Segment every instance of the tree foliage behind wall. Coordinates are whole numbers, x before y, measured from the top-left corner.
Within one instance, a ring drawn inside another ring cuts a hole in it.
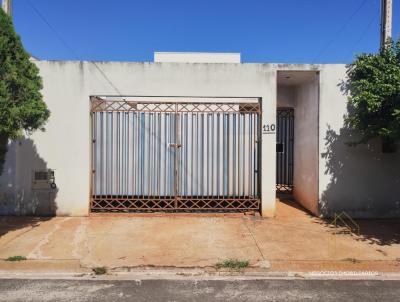
[[[346,86],[350,94],[349,99],[349,113],[347,117],[347,122],[350,127],[359,131],[362,135],[362,139],[355,143],[363,143],[375,137],[380,137],[384,144],[393,145],[396,141],[400,139],[400,38],[396,43],[392,41],[388,41],[385,48],[382,48],[378,54],[363,54],[357,57],[355,61],[349,65],[347,71],[348,79]]]
[[[8,141],[22,136],[24,131],[31,132],[39,129],[43,130],[43,127],[48,118],[50,113],[46,105],[43,100],[40,90],[42,89],[42,81],[39,75],[39,71],[35,64],[30,61],[30,56],[24,49],[19,37],[14,30],[11,18],[0,8],[0,174],[2,173]]]

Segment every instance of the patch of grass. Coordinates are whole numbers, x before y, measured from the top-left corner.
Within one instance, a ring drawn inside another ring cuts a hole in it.
[[[102,275],[107,273],[107,268],[105,267],[96,267],[91,270],[93,271],[95,275]]]
[[[20,256],[19,255],[15,256],[11,256],[4,260],[7,261],[21,261],[26,260],[28,259],[24,256]]]
[[[218,263],[215,265],[217,269],[226,268],[236,270],[240,270],[245,268],[249,266],[249,261],[247,260],[229,259],[218,262]]]

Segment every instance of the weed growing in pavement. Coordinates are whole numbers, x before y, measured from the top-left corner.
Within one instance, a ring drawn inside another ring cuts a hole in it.
[[[218,263],[215,265],[217,269],[226,268],[236,270],[240,270],[245,268],[249,266],[249,261],[247,260],[229,259],[218,262]]]
[[[342,259],[342,261],[346,261],[351,262],[354,264],[356,263],[360,263],[361,261],[354,258],[346,258]]]
[[[15,256],[11,256],[4,260],[7,261],[21,261],[26,260],[28,259],[24,256],[20,256],[19,255]]]
[[[105,267],[96,267],[91,270],[93,271],[95,275],[102,275],[107,273],[107,268]]]

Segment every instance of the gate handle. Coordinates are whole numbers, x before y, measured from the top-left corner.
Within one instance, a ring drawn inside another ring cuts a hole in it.
[[[176,144],[177,149],[178,148],[181,148],[182,146],[182,144]],[[175,144],[174,143],[170,143],[169,146],[171,147],[175,147]]]

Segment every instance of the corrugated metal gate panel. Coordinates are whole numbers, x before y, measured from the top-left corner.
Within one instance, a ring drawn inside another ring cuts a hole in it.
[[[253,210],[259,208],[258,157],[259,121],[260,109],[259,104],[219,103],[162,103],[110,101],[95,98],[92,102],[92,134],[93,138],[92,159],[92,194],[91,211],[174,210]]]
[[[294,108],[277,108],[277,146],[276,169],[276,191],[283,193],[292,193],[293,187],[293,174],[294,162],[293,158],[294,138]]]

